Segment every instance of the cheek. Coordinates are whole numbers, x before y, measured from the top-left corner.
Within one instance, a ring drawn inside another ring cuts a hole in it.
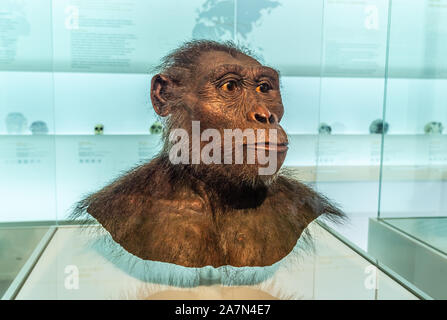
[[[203,127],[220,129],[218,128],[231,128],[240,127],[243,118],[245,120],[241,111],[243,109],[240,104],[232,99],[221,99],[216,98],[214,99],[210,99],[206,101],[201,101],[195,110],[195,120],[200,120]]]

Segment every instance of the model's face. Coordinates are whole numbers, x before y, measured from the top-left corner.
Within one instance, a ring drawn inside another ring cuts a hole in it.
[[[201,134],[208,129],[213,129],[218,131],[221,137],[220,144],[222,163],[225,162],[224,155],[230,148],[233,155],[242,150],[244,157],[243,164],[239,164],[233,156],[233,166],[224,168],[224,170],[233,170],[238,172],[237,176],[246,176],[252,179],[259,174],[259,167],[266,166],[265,161],[257,156],[263,154],[271,160],[275,160],[275,168],[265,175],[270,176],[275,174],[283,164],[288,148],[288,141],[286,133],[280,124],[284,111],[280,91],[278,74],[274,69],[262,65],[256,60],[246,55],[241,54],[236,57],[222,51],[208,51],[201,55],[191,77],[188,81],[183,81],[182,98],[184,105],[184,110],[175,110],[176,118],[183,120],[176,125],[192,133],[191,122],[199,121]],[[239,130],[243,133],[242,140],[236,140],[225,143],[226,137],[229,130],[234,131]],[[250,152],[254,153],[255,160],[250,162],[246,155]],[[204,139],[201,143],[202,148],[212,140]],[[184,113],[179,117],[178,112]]]

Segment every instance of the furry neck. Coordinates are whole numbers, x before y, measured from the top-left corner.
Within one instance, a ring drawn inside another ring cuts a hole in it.
[[[240,177],[231,175],[231,171],[215,170],[215,167],[207,165],[172,164],[167,153],[161,153],[156,159],[163,169],[164,173],[167,174],[170,181],[178,185],[179,181],[186,185],[200,194],[205,194],[209,200],[212,207],[224,209],[224,211],[234,209],[244,209],[257,208],[263,203],[267,196],[268,190],[268,184],[261,179],[257,178],[251,180],[247,180]]]

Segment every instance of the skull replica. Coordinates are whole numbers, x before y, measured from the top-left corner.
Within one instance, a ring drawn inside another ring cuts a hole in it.
[[[94,131],[95,135],[102,135],[104,132],[104,125],[102,124],[98,124],[94,127]]]
[[[5,121],[8,134],[24,134],[26,130],[27,124],[27,120],[23,114],[18,112],[14,112],[8,114]]]
[[[441,122],[437,122],[433,121],[428,123],[424,126],[424,133],[427,134],[442,134],[443,130],[443,126]]]
[[[387,133],[389,128],[389,124],[381,119],[377,119],[372,122],[369,128],[369,132],[372,134],[385,134]]]
[[[321,123],[318,129],[319,134],[324,135],[330,135],[332,131],[332,130],[331,126],[325,123]]]
[[[163,127],[161,123],[159,122],[155,122],[150,128],[150,133],[153,134],[161,134],[163,130]]]
[[[43,121],[35,121],[31,124],[30,128],[30,132],[31,131],[33,135],[46,134],[48,133],[48,129],[47,124]]]

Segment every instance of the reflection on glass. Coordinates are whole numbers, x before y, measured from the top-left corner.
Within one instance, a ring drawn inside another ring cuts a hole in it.
[[[434,298],[443,299],[447,298],[447,283],[443,275],[447,270],[446,240],[447,236],[445,221],[447,214],[446,190],[447,154],[447,140],[442,125],[447,119],[447,109],[445,103],[447,83],[445,79],[446,71],[445,59],[440,58],[447,52],[445,33],[447,29],[447,1],[428,0],[417,1],[409,7],[406,1],[396,0],[392,1],[389,38],[388,75],[386,91],[385,120],[393,124],[389,132],[397,136],[388,135],[384,137],[381,190],[380,191],[379,222],[372,222],[369,247],[374,255],[410,282]],[[393,151],[388,151],[398,138],[401,144]],[[414,52],[410,56],[404,52]]]
[[[0,297],[4,295],[29,258],[44,235],[48,231],[48,227],[19,227],[6,223],[2,223],[0,226]]]

